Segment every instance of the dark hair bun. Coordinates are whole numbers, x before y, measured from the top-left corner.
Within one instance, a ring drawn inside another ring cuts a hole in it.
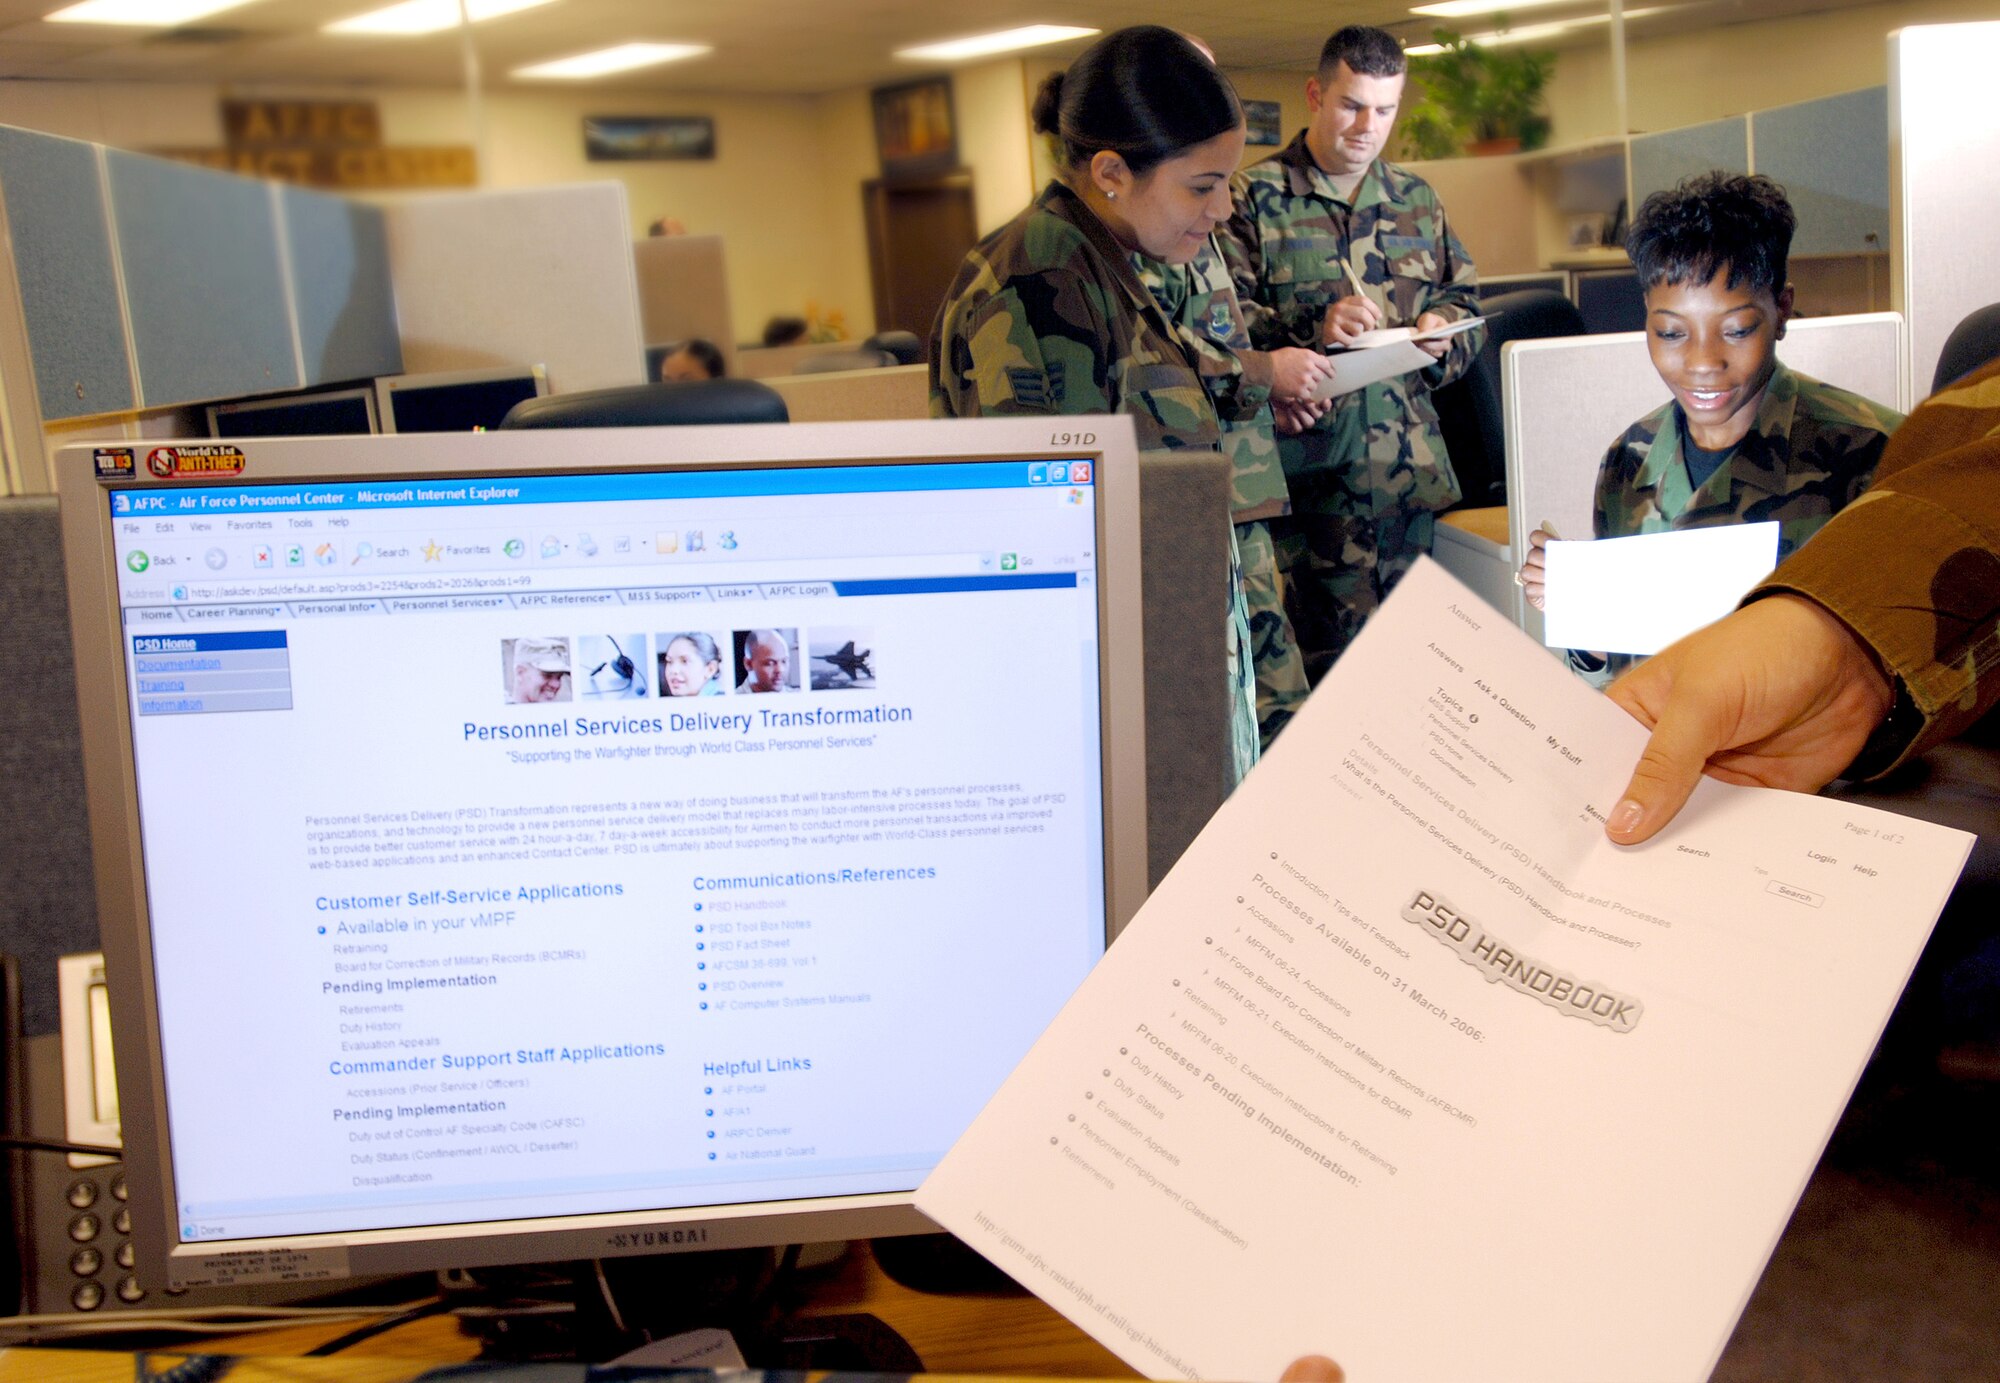
[[[1098,40],[1072,63],[1061,81],[1045,84],[1035,101],[1036,129],[1055,134],[1063,166],[1073,169],[1087,165],[1098,152],[1118,152],[1135,175],[1142,176],[1163,161],[1242,125],[1242,110],[1229,80],[1183,34],[1158,25],[1143,25],[1117,30]],[[1053,118],[1044,117],[1044,103],[1053,108]]]
[[[1038,133],[1053,136],[1058,134],[1060,123],[1060,106],[1065,73],[1059,70],[1050,74],[1041,84],[1034,97],[1031,108],[1032,128]]]

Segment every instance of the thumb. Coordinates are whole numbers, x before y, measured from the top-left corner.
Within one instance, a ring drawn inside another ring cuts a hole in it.
[[[1607,820],[1606,833],[1619,844],[1636,845],[1652,837],[1676,816],[1696,787],[1711,754],[1726,746],[1727,732],[1718,707],[1709,701],[1705,709],[1694,709],[1686,698],[1670,698],[1618,803]]]

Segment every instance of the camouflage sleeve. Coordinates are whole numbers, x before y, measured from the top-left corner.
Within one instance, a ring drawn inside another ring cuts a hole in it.
[[[1009,280],[963,319],[962,329],[945,342],[950,364],[946,389],[953,397],[949,412],[956,416],[1083,414],[1116,412],[1103,342],[1110,339],[1101,287],[1079,275],[1051,272]]]
[[[1218,417],[1226,423],[1253,419],[1269,401],[1272,381],[1271,359],[1267,353],[1247,350],[1235,351],[1197,334],[1195,338],[1198,369],[1205,387],[1215,405]]]
[[[1911,739],[1863,756],[1870,776],[1887,770],[1964,729],[2000,702],[2000,432],[1920,460],[1892,445],[1875,486],[1826,525],[1751,595],[1790,592],[1810,597],[1840,617],[1875,651],[1921,719]]]
[[[1320,347],[1322,308],[1294,308],[1283,311],[1269,304],[1269,295],[1263,292],[1264,265],[1258,185],[1240,171],[1232,180],[1233,212],[1228,222],[1214,233],[1242,310],[1251,343],[1257,350],[1270,351],[1285,346]]]
[[[1439,247],[1439,273],[1421,311],[1434,312],[1452,321],[1479,315],[1476,268],[1462,243],[1451,229],[1442,207],[1432,200],[1436,224],[1436,234]],[[1487,334],[1484,325],[1451,338],[1446,353],[1438,363],[1419,372],[1431,389],[1438,389],[1464,375],[1481,350]]]

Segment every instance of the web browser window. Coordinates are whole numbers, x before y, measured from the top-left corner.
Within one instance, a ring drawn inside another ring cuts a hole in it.
[[[910,1190],[954,1139],[1102,952],[1105,919],[1095,481],[1090,462],[979,462],[109,490],[166,1105],[182,1243]]]

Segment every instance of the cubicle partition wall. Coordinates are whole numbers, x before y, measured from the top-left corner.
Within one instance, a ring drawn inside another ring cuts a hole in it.
[[[726,278],[723,238],[719,235],[652,237],[634,242],[633,253],[644,342],[649,347],[678,343],[694,338],[706,339],[722,351],[730,375],[738,374],[734,328]]]
[[[0,126],[0,238],[12,251],[0,265],[15,311],[0,321],[0,372],[5,374],[10,490],[49,490],[42,425],[351,380],[402,369],[382,211],[337,197],[26,130]]]
[[[2000,302],[2000,254],[1996,254],[1996,169],[2000,169],[2000,122],[1993,115],[1991,88],[2000,69],[2000,22],[1910,27],[1890,35],[1891,178],[1895,193],[1894,303],[1910,322],[1909,387],[1913,398],[1928,394],[1943,343],[1959,321],[1976,308]]]
[[[905,366],[772,377],[763,380],[783,397],[792,421],[803,422],[917,419],[928,417],[928,367],[924,365]]]
[[[1506,563],[1508,578],[1525,557],[1527,533],[1545,521],[1566,539],[1591,537],[1594,489],[1599,465],[1610,443],[1630,424],[1667,401],[1668,392],[1650,363],[1643,332],[1511,342],[1502,350],[1502,384],[1508,490],[1508,545],[1503,557],[1495,543],[1489,557]],[[1908,407],[1900,386],[1902,374],[1901,317],[1893,312],[1793,321],[1778,349],[1780,359],[1797,371],[1900,409]],[[1514,593],[1501,608],[1538,639],[1541,635],[1541,617]]]
[[[626,193],[622,183],[598,182],[529,189],[427,195],[400,202],[386,210],[389,251],[406,371],[418,373],[515,365],[529,361],[545,363],[552,393],[643,383],[644,347]]]

